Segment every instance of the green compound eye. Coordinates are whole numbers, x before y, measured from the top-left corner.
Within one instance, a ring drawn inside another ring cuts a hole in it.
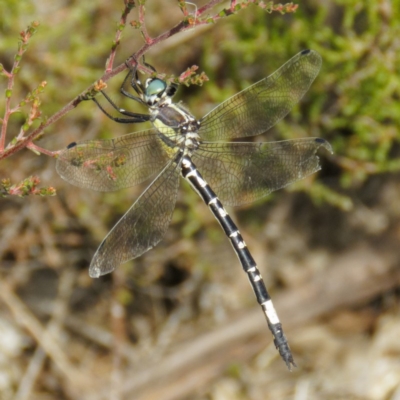
[[[167,86],[165,82],[157,78],[151,80],[148,85],[146,89],[146,95],[149,96],[153,96],[158,94],[166,90]]]

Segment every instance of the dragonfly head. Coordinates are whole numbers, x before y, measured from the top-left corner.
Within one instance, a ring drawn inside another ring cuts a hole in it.
[[[145,103],[149,106],[161,106],[165,104],[170,104],[172,98],[176,92],[178,87],[176,84],[172,83],[168,85],[165,81],[157,78],[151,78],[146,81],[145,86],[145,90],[143,95],[143,99]]]

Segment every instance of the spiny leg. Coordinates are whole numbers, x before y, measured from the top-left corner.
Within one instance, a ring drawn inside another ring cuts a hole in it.
[[[101,111],[109,118],[114,121],[120,123],[140,123],[150,121],[150,116],[146,114],[135,113],[131,112],[119,107],[104,91],[100,91],[103,96],[112,107],[114,109],[119,113],[127,117],[118,117],[114,116],[107,111],[100,103],[96,98],[92,99],[96,104]],[[133,96],[129,98],[136,100],[140,102],[136,97]]]
[[[292,366],[296,366],[288,343],[284,333],[270,296],[266,288],[259,270],[244,241],[237,227],[224,208],[222,204],[216,195],[201,175],[189,157],[185,156],[182,161],[182,176],[189,181],[189,182],[208,206],[222,227],[226,235],[230,240],[244,270],[247,274],[251,285],[256,296],[258,302],[261,306],[267,321],[270,330],[274,338],[274,343],[290,371]]]
[[[134,113],[126,110],[120,107],[109,97],[105,91],[101,90],[100,92],[106,100],[109,105],[119,113],[127,117],[116,117],[109,113],[95,97],[92,99],[96,104],[101,111],[109,118],[116,122],[121,123],[140,123],[145,122],[150,120],[150,116],[146,114]],[[120,88],[120,93],[127,97],[140,103],[141,104],[146,105],[142,99],[142,96],[145,90],[145,89],[138,77],[137,72],[138,65],[137,60],[134,67],[128,67],[130,70],[126,76]],[[128,84],[137,92],[138,96],[136,96],[128,92]]]

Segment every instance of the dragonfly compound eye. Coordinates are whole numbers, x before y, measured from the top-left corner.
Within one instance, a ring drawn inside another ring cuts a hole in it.
[[[145,92],[146,102],[149,104],[155,104],[158,100],[162,98],[164,94],[167,87],[167,86],[166,82],[157,78],[153,78],[155,79],[148,80],[146,83],[146,87]]]

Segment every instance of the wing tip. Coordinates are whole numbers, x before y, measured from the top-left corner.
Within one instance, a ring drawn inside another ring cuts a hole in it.
[[[92,278],[98,278],[102,275],[101,273],[101,269],[97,266],[90,266],[89,271],[89,276]]]
[[[75,142],[71,142],[71,143],[67,145],[66,149],[70,149],[77,146],[77,143]]]
[[[319,145],[323,147],[331,154],[333,154],[333,150],[331,144],[326,140],[322,138],[315,138],[315,142],[319,144]]]
[[[310,63],[314,65],[318,70],[316,73],[314,79],[318,73],[320,68],[321,68],[322,62],[322,58],[320,54],[314,50],[310,49],[306,49],[297,54],[301,57],[300,58],[304,57],[308,59]]]

